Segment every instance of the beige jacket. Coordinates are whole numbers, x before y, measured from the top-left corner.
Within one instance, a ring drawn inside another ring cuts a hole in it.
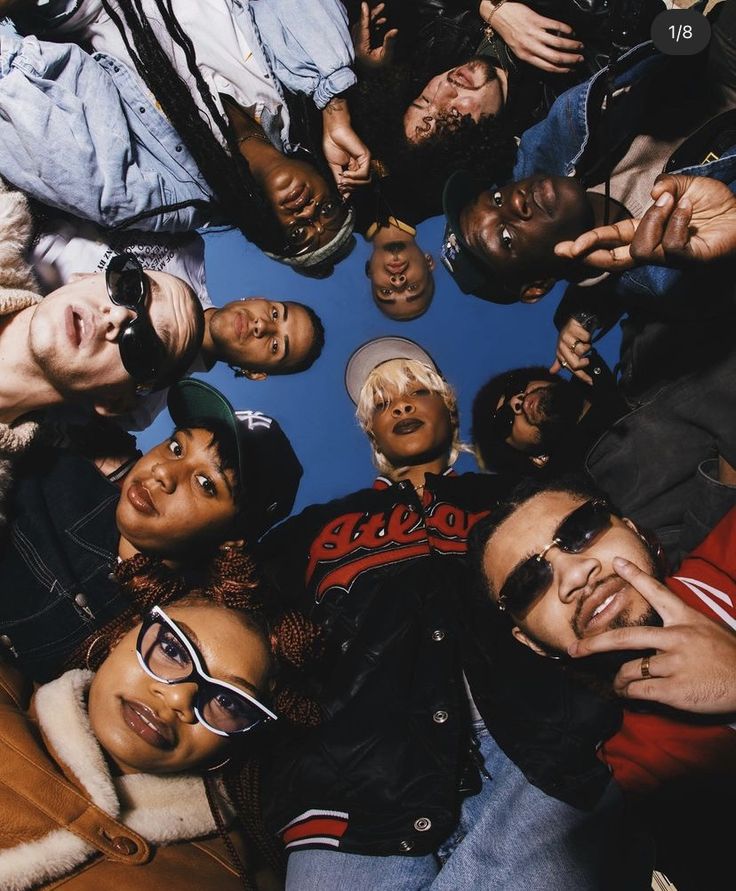
[[[25,252],[30,241],[32,230],[32,219],[26,198],[21,192],[11,190],[0,178],[0,325],[4,316],[9,316],[41,300],[33,275],[25,259]],[[12,481],[12,462],[28,448],[39,430],[36,422],[20,420],[10,424],[0,423],[0,528],[5,524],[5,503]]]
[[[86,708],[86,693],[93,674],[76,669],[39,688],[34,695],[32,716],[23,708],[27,693],[16,670],[0,663],[0,887],[5,891],[23,891],[34,888],[63,888],[67,891],[99,891],[113,889],[200,891],[242,891],[242,886],[216,830],[201,777],[186,774],[157,776],[139,773],[114,778],[91,729]],[[229,805],[223,802],[226,821],[230,821]],[[241,846],[236,834],[231,833],[233,844]]]

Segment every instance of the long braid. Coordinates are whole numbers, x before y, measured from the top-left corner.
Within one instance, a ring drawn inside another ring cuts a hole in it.
[[[258,891],[256,882],[252,880],[249,872],[238,853],[231,839],[218,803],[215,781],[212,775],[205,775],[203,781],[207,800],[219,834],[225,845],[232,862],[235,867],[245,891]]]
[[[248,838],[256,848],[267,865],[281,878],[285,878],[285,857],[273,834],[268,831],[263,818],[261,792],[261,781],[260,760],[250,759],[237,765],[222,773],[226,791],[236,809]]]
[[[193,99],[187,86],[162,48],[142,7],[142,0],[121,0],[119,6],[125,25],[111,0],[102,0],[103,6],[120,33],[137,71],[186,145],[205,179],[213,191],[225,220],[239,228],[248,240],[267,250],[278,249],[282,239],[276,218],[261,192],[245,160],[237,150],[230,155],[216,138]],[[189,70],[216,125],[230,145],[235,145],[232,129],[220,112],[198,68],[191,41],[184,34],[171,9],[156,0],[156,5],[172,39],[184,52]],[[131,46],[126,32],[126,24],[136,49]]]
[[[181,575],[171,570],[160,559],[141,554],[137,554],[117,565],[115,573],[122,592],[129,605],[120,613],[74,650],[65,663],[64,670],[84,666],[95,671],[105,658],[111,646],[119,636],[135,624],[146,611],[156,604],[163,605],[179,599],[187,593],[187,586]]]

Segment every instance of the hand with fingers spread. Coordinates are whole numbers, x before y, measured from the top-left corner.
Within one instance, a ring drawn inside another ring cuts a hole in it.
[[[375,47],[372,36],[377,29],[385,25],[387,20],[384,14],[386,4],[380,3],[372,7],[366,2],[362,2],[360,19],[352,28],[352,37],[355,50],[356,62],[365,69],[377,69],[387,67],[393,61],[393,52],[395,40],[398,34],[398,29],[393,28],[385,32],[381,44]]]
[[[347,195],[356,187],[368,183],[370,179],[370,164],[371,156],[369,150],[352,128],[347,102],[343,98],[334,97],[323,110],[323,153],[332,172],[341,195]]]
[[[578,260],[587,266],[612,272],[619,272],[641,265],[653,264],[678,267],[693,262],[706,263],[736,254],[736,197],[726,185],[717,180],[706,177],[664,174],[658,177],[651,193],[654,202],[640,219],[628,219],[585,232],[574,241],[559,242],[555,247],[555,254],[566,259]]]
[[[568,73],[584,59],[581,53],[583,44],[574,38],[573,29],[565,23],[544,17],[520,2],[506,2],[496,8],[487,0],[482,1],[479,8],[480,16],[487,22],[491,16],[491,26],[501,37],[517,58],[546,72],[564,74]]]
[[[627,560],[616,558],[613,564],[616,573],[636,589],[658,613],[663,622],[663,626],[634,626],[617,628],[576,641],[569,649],[570,655],[576,658],[617,650],[656,650],[655,654],[627,662],[619,670],[614,680],[614,690],[620,696],[658,702],[687,712],[703,714],[736,714],[736,632],[725,625],[721,625],[689,606],[662,584]]]
[[[592,334],[578,321],[572,316],[562,328],[558,337],[555,360],[550,367],[550,372],[556,374],[564,367],[587,383],[592,385],[592,378],[584,369],[591,363],[587,355],[592,345]]]

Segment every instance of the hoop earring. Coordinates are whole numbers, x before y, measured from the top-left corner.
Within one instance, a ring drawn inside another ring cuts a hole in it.
[[[213,766],[209,767],[205,769],[205,773],[212,773],[220,769],[226,765],[231,761],[231,757],[229,755],[225,760]]]
[[[104,635],[98,635],[91,642],[86,654],[85,663],[86,668],[90,671],[94,671],[90,664],[92,654],[96,646],[100,641],[104,641]]]

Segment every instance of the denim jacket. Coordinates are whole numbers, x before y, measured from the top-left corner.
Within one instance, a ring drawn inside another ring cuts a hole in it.
[[[43,682],[58,674],[67,658],[93,631],[122,611],[126,604],[115,577],[119,535],[115,520],[115,511],[120,495],[119,488],[101,475],[89,460],[65,451],[48,449],[20,468],[12,497],[12,519],[0,543],[0,652],[14,656],[28,676]]]
[[[136,74],[118,60],[101,52],[88,53],[76,45],[20,36],[10,19],[0,20],[0,175],[42,203],[109,228],[133,228],[156,231],[186,231],[219,222],[209,187],[179,135],[150,98]],[[344,7],[336,0],[269,0],[257,3],[231,0],[232,14],[262,68],[272,73],[276,89],[308,93],[320,108],[356,81],[351,68],[353,53]],[[82,13],[83,0],[57,0],[44,9],[41,30],[57,30],[61,40],[69,17]],[[272,142],[287,152],[292,149],[284,103],[282,114],[276,120],[265,111],[261,123]]]
[[[682,59],[660,55],[648,41],[632,49],[621,57],[618,63],[618,75],[614,78],[612,107],[606,114],[605,135],[599,129],[607,68],[603,69],[587,81],[561,95],[553,105],[547,118],[525,132],[522,137],[513,176],[516,181],[538,172],[579,177],[587,186],[604,180],[606,163],[617,160],[646,121],[650,101],[656,101],[656,93],[650,92],[651,80],[669,66],[682,64]],[[722,263],[682,270],[651,265],[638,267],[619,274],[606,289],[607,295],[617,300],[622,311],[639,308],[678,318],[697,317],[710,307],[704,301],[714,301],[724,296],[724,273]],[[721,180],[736,192],[736,145],[732,145],[714,160],[675,166],[684,153],[681,147],[666,166],[667,172],[709,177]],[[597,288],[588,288],[592,299]]]

